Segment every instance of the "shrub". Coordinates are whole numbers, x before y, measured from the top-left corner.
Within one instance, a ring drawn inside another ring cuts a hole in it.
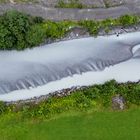
[[[8,50],[16,49],[17,50],[21,50],[34,45],[35,46],[42,42],[43,40],[43,32],[42,28],[36,25],[38,23],[42,23],[43,21],[43,19],[38,17],[32,18],[34,17],[29,16],[26,14],[16,11],[9,11],[0,17],[0,49],[3,50],[7,49]],[[30,36],[31,41],[29,41],[29,36],[30,34],[33,38],[33,40]],[[27,39],[26,37],[27,35]]]
[[[127,26],[137,24],[139,22],[139,18],[137,16],[125,15],[123,17],[122,15],[119,19],[120,24],[124,26]]]
[[[85,19],[84,21],[80,21],[79,24],[87,29],[88,29],[89,33],[92,35],[97,35],[99,31],[100,27],[100,26],[99,22],[94,21],[90,20],[86,21]]]
[[[26,15],[16,11],[10,11],[6,13],[1,17],[0,24],[0,37],[1,39],[0,44],[0,48],[3,49],[9,49],[7,50],[15,49],[20,50],[26,48],[26,37],[25,39],[26,33],[30,28],[31,23],[29,17]]]
[[[44,28],[41,24],[36,24],[32,26],[31,26],[30,30],[26,33],[27,35],[26,34],[26,39],[30,47],[33,47],[38,45],[42,43],[42,41],[43,43],[46,37],[46,32]]]
[[[6,112],[8,108],[7,107],[5,103],[1,101],[0,102],[0,114],[2,114]]]
[[[45,31],[46,29],[46,34],[47,38],[55,39],[60,38],[64,36],[66,32],[65,26],[61,23],[57,22],[59,23],[51,21],[47,21],[44,25]]]
[[[71,96],[74,98],[75,102],[75,108],[77,108],[81,110],[88,108],[91,106],[91,102],[90,98],[87,98],[82,91],[78,91]]]

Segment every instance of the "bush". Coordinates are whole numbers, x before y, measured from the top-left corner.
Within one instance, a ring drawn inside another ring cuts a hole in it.
[[[40,24],[36,24],[32,26],[31,26],[30,30],[27,32],[26,39],[30,47],[32,47],[36,46],[40,44],[45,40],[46,36],[46,32],[42,25]]]
[[[46,31],[46,37],[48,38],[55,39],[60,38],[64,36],[66,32],[65,25],[64,27],[62,23],[60,24],[59,22],[47,21],[44,25],[44,27]]]
[[[125,98],[129,104],[133,104],[140,105],[140,84],[130,83],[126,83],[128,84],[123,84],[119,85],[117,89],[120,94],[125,97]]]
[[[123,17],[122,15],[119,19],[120,24],[124,26],[127,26],[137,24],[139,22],[139,18],[137,16],[125,15]]]
[[[86,21],[87,20],[83,21],[80,21],[79,24],[87,29],[88,29],[89,33],[92,35],[97,35],[99,31],[100,27],[100,26],[99,22],[94,21],[90,20]]]
[[[7,107],[5,103],[0,101],[0,114],[2,114],[6,112],[8,108]]]
[[[38,17],[33,18],[33,17],[27,15],[17,11],[8,11],[8,12],[1,16],[0,19],[0,49],[3,50],[7,49],[8,50],[16,49],[17,50],[21,50],[30,47],[35,46],[42,42],[43,40],[43,30],[40,29],[43,29],[35,24],[42,23],[43,21],[43,19]],[[31,35],[30,39],[32,40],[30,42],[29,40],[29,35]],[[32,36],[33,38],[33,39],[31,38]]]
[[[26,32],[30,29],[31,23],[30,18],[26,15],[16,11],[10,11],[6,13],[1,17],[0,24],[0,39],[1,37],[0,44],[0,49],[9,49],[7,50],[15,49],[19,50],[23,49],[27,47],[26,44],[27,46],[25,35],[26,37]]]

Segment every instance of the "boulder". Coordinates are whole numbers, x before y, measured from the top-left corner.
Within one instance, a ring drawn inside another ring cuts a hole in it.
[[[87,30],[88,29],[82,28],[84,27],[80,27],[76,26],[78,27],[69,27],[68,34],[67,32],[66,38],[77,38],[89,36],[89,34]]]
[[[126,101],[125,101],[124,97],[119,94],[115,95],[112,99],[112,108],[115,110],[124,110],[125,109],[125,105]]]

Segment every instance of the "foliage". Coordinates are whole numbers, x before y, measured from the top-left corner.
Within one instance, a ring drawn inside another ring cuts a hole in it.
[[[97,35],[99,31],[100,27],[100,25],[98,21],[94,21],[90,20],[87,21],[87,20],[83,21],[80,21],[79,24],[84,27],[88,29],[89,33],[92,35]]]
[[[79,8],[80,9],[88,7],[87,6],[79,2],[79,0],[68,0],[67,4],[66,2],[63,1],[65,0],[59,0],[58,4],[54,7],[61,8]]]
[[[80,25],[88,29],[89,33],[92,35],[93,35],[97,36],[100,30],[104,30],[107,34],[113,27],[119,26],[123,27],[128,26],[130,26],[138,24],[140,22],[140,18],[139,16],[131,15],[126,15],[122,16],[116,19],[106,19],[102,21],[85,20],[79,22]]]
[[[44,29],[42,28],[42,24],[44,20],[40,17],[32,17],[26,14],[16,11],[9,11],[4,14],[5,15],[0,16],[0,49],[3,50],[13,50],[11,49],[21,50],[30,47],[36,46],[43,42],[45,37]]]
[[[125,26],[138,24],[140,19],[138,16],[132,15],[124,15],[117,19],[108,19],[101,21],[85,20],[76,22],[72,21],[61,21],[57,22],[53,21],[46,21],[44,20],[40,17],[32,17],[26,14],[16,11],[9,11],[0,17],[0,49],[3,50],[20,50],[37,46],[43,43],[48,39],[52,40],[59,39],[65,36],[70,29],[70,27],[79,26],[83,27],[87,29],[91,35],[97,36],[100,31],[103,30],[107,33],[114,27],[119,26],[123,27]]]
[[[5,103],[1,101],[0,102],[0,114],[2,114],[7,111],[7,107]]]
[[[135,24],[139,23],[139,19],[140,20],[137,16],[123,15],[125,16],[121,16],[119,19],[120,24],[124,26],[134,25]]]
[[[63,36],[64,36],[65,32],[65,29],[62,24],[56,23],[57,22],[47,21],[44,25],[44,27],[46,31],[46,36],[49,38],[56,39],[54,38],[59,38]]]
[[[131,104],[140,105],[140,84],[138,83],[133,83],[119,84],[115,81],[113,80],[101,85],[96,85],[89,87],[80,89],[72,92],[71,95],[62,97],[55,96],[48,99],[40,102],[41,103],[36,104],[32,102],[27,103],[20,105],[22,104],[10,105],[6,106],[2,101],[0,104],[0,114],[11,112],[21,113],[23,117],[43,117],[47,118],[52,116],[52,115],[72,110],[79,111],[83,111],[91,109],[98,108],[98,106],[101,106],[106,108],[111,107],[112,101],[112,97],[117,94],[119,94],[123,96],[126,100],[127,101],[127,105],[133,105]]]
[[[26,48],[30,48],[36,46],[37,46],[44,42],[46,38],[47,39],[49,38],[52,39],[57,39],[62,37],[66,34],[67,30],[70,25],[74,25],[74,22],[68,21],[58,22],[48,21],[44,22],[44,20],[40,17],[32,17],[28,15],[15,11],[10,11],[4,14],[5,15],[0,16],[0,49],[3,50],[14,50],[12,49],[21,50]]]
[[[16,11],[10,11],[6,13],[2,16],[1,15],[0,22],[0,48],[2,49],[6,49],[11,50],[9,49],[14,49],[14,47],[18,50],[26,48],[26,40],[25,35],[26,37],[26,33],[30,28],[31,24],[32,24],[29,17],[28,16]]]
[[[30,46],[31,47],[33,47],[40,44],[45,40],[46,36],[46,32],[44,28],[44,27],[39,24],[34,24],[36,25],[31,26],[30,30],[26,33],[26,39],[28,43]]]

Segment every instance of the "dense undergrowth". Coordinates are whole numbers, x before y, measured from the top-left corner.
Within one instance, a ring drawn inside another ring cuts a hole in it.
[[[101,21],[86,20],[84,21],[61,21],[57,22],[53,21],[46,21],[40,17],[33,17],[28,15],[24,13],[21,13],[17,11],[10,11],[8,12],[7,12],[1,16],[0,17],[0,50],[22,50],[26,48],[31,48],[37,46],[46,41],[51,39],[52,40],[59,39],[63,37],[69,32],[71,28],[70,27],[80,26],[87,29],[90,34],[96,36],[94,35],[98,35],[99,31],[104,30],[107,34],[113,27],[120,26],[122,27],[127,26],[139,24],[140,18],[137,16],[133,15],[129,15],[121,16],[120,18],[116,19],[108,19]]]
[[[128,108],[132,105],[140,105],[140,84],[138,83],[134,83],[118,84],[116,81],[112,80],[102,85],[96,85],[86,88],[82,89],[72,92],[72,94],[68,96],[59,97],[57,96],[51,97],[48,99],[37,104],[32,102],[28,103],[18,103],[15,105],[6,105],[6,103],[2,102],[0,104],[0,114],[22,114],[20,115],[26,118],[26,117],[30,117],[49,118],[56,114],[63,113],[65,112],[74,110],[75,111],[84,111],[92,109],[98,110],[102,108],[107,108],[111,109],[112,101],[112,97],[117,94],[118,94],[122,95],[125,99],[126,101],[126,105]]]

